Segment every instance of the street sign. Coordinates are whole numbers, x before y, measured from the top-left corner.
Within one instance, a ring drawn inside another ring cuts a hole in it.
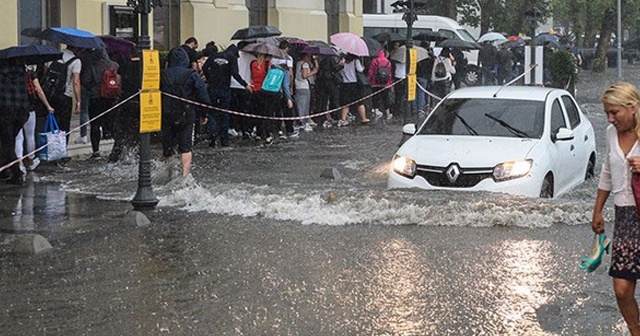
[[[161,121],[162,117],[161,108],[161,92],[158,90],[145,90],[140,93],[140,133],[147,133],[161,131]]]
[[[160,83],[160,67],[159,54],[157,50],[143,50],[142,92],[140,94],[140,133],[147,133],[161,131],[161,121],[162,117]]]
[[[161,66],[159,58],[159,54],[157,50],[143,50],[143,69],[142,86],[142,90],[159,90],[160,78],[160,72]]]
[[[417,68],[417,50],[413,48],[412,47],[409,51],[410,61],[409,74],[416,74]]]
[[[407,100],[411,102],[415,100],[416,98],[417,77],[417,75],[415,74],[410,74],[408,75],[407,76],[408,85],[407,96]]]

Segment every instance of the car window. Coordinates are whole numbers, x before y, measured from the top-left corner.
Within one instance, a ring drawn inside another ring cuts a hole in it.
[[[455,32],[451,30],[445,29],[439,29],[438,32],[450,39],[459,39],[459,38]]]
[[[531,138],[540,138],[543,132],[544,116],[544,102],[536,101],[509,99],[468,98],[466,99],[447,99],[437,107],[420,129],[419,134],[442,135],[462,135],[508,137]]]
[[[560,102],[558,99],[555,99],[552,106],[551,115],[551,120],[550,124],[551,128],[551,134],[552,136],[556,134],[559,128],[566,127],[566,123],[564,117]]]
[[[578,108],[574,102],[569,96],[565,95],[561,97],[564,104],[571,127],[573,129],[577,128],[581,121],[579,115]]]

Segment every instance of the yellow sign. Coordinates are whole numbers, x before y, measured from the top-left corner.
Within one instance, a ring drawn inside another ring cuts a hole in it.
[[[160,76],[161,66],[159,58],[159,54],[157,50],[143,50],[143,63],[142,86],[142,90],[159,90],[160,82]]]
[[[146,133],[161,131],[161,121],[162,117],[161,108],[161,92],[157,90],[151,91],[142,91],[140,94],[140,133]]]
[[[410,74],[408,75],[407,76],[408,87],[407,94],[408,94],[407,99],[409,101],[413,101],[416,99],[417,75],[415,74]]]
[[[409,51],[410,61],[409,74],[416,74],[417,68],[417,50],[414,48],[410,48]]]

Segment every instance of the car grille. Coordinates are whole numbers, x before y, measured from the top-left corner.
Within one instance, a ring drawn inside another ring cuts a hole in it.
[[[446,167],[429,166],[423,165],[418,165],[416,175],[423,177],[431,186],[442,187],[469,188],[476,186],[481,181],[488,178],[493,179],[493,168],[467,168],[459,167],[455,164],[452,164]],[[458,168],[459,174],[453,183],[447,173],[450,167],[455,166]]]

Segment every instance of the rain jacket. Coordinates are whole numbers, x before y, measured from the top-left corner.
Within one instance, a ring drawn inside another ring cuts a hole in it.
[[[392,83],[393,74],[392,69],[391,62],[386,58],[384,50],[380,50],[377,57],[371,61],[367,76],[368,80],[372,87],[383,87],[391,85]],[[378,83],[376,77],[377,70],[381,67],[386,67],[388,74],[388,79],[386,83]]]
[[[202,68],[204,74],[211,89],[221,89],[230,90],[231,78],[232,77],[245,88],[248,84],[243,80],[238,71],[238,62],[239,52],[237,47],[233,43],[225,51],[212,54],[207,59]]]
[[[185,99],[193,100],[207,105],[211,105],[211,103],[205,84],[197,72],[187,67],[190,63],[187,53],[183,50],[177,48],[169,57],[168,64],[168,68],[163,71],[161,75],[162,77],[160,88],[164,92],[169,89],[166,84],[166,81],[172,82],[179,81],[188,73],[190,74],[184,84],[186,95]],[[198,116],[206,116],[206,112],[199,107],[197,115],[190,113],[187,116],[187,122],[195,122],[195,118]],[[163,95],[162,99],[174,99]],[[163,111],[163,115],[166,112],[170,113],[175,111]]]

